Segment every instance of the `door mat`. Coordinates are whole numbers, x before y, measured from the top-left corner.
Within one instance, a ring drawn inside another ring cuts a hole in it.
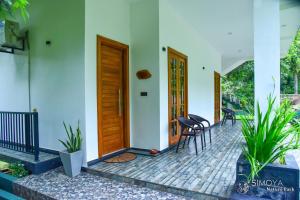
[[[103,162],[110,163],[122,163],[131,161],[136,159],[137,155],[136,157],[136,154],[130,153],[124,153],[119,155],[118,155],[112,158],[106,160]]]

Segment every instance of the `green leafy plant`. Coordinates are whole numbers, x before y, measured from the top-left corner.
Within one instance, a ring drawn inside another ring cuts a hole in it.
[[[0,0],[0,20],[4,20],[8,18],[9,16],[13,17],[15,14],[19,12],[24,19],[27,19],[28,17],[28,15],[27,8],[29,4],[28,0]]]
[[[274,106],[276,99],[269,96],[268,99],[268,107],[266,112],[263,116],[259,105],[257,102],[257,112],[258,116],[257,118],[256,125],[254,125],[254,122],[246,118],[242,118],[242,133],[246,141],[246,146],[243,147],[243,153],[246,158],[250,164],[251,168],[251,172],[247,179],[253,180],[258,174],[267,164],[275,162],[277,159],[281,164],[285,164],[285,159],[286,153],[290,150],[299,149],[300,147],[299,143],[300,133],[299,124],[295,125],[291,125],[290,122],[294,119],[295,113],[291,108],[290,102],[286,101],[282,102],[279,108],[275,109]]]
[[[8,167],[11,172],[11,175],[16,177],[21,178],[27,176],[29,173],[25,168],[23,164],[19,163],[13,163],[9,164],[9,167]]]
[[[67,136],[67,140],[65,142],[61,140],[59,140],[66,148],[68,152],[68,153],[72,153],[80,150],[81,148],[82,142],[81,131],[79,125],[79,120],[78,123],[78,128],[77,126],[75,134],[72,128],[71,125],[69,125],[69,130],[64,122],[63,123]]]

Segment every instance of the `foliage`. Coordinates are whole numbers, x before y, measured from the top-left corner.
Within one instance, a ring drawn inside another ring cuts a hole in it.
[[[28,0],[0,0],[0,20],[4,20],[8,18],[9,16],[11,17],[18,13],[20,13],[23,18],[27,20],[28,16],[27,8],[29,4]]]
[[[250,114],[254,114],[252,110],[254,107],[254,61],[247,61],[234,70],[223,77],[222,82],[222,91],[224,97],[234,97],[240,100],[241,104],[242,110],[247,111],[250,109]],[[300,72],[300,30],[299,30],[290,48],[286,57],[280,60],[281,74],[281,94],[289,94],[298,93],[295,83],[297,83]],[[298,91],[300,88],[300,80],[298,83]]]
[[[295,92],[294,89],[294,78],[293,74],[290,70],[290,66],[287,58],[285,57],[286,58],[282,58],[280,63],[281,69],[281,84],[280,89],[282,94],[293,94]]]
[[[253,121],[246,118],[242,118],[242,132],[244,137],[246,141],[246,146],[243,147],[243,153],[246,158],[249,162],[251,167],[251,173],[248,178],[251,180],[268,164],[278,160],[283,164],[286,153],[290,150],[299,149],[300,147],[299,141],[300,137],[300,133],[299,124],[292,126],[288,123],[295,117],[295,112],[293,111],[289,102],[285,101],[281,104],[279,108],[275,109],[274,107],[275,99],[269,96],[268,101],[268,108],[266,113],[262,114],[259,104],[257,104],[257,111],[258,115],[257,119],[256,126],[255,126]]]
[[[11,171],[11,175],[16,177],[21,178],[27,176],[29,173],[25,168],[23,164],[19,163],[11,163],[13,164],[9,164],[9,170]]]
[[[297,94],[298,94],[299,90],[299,81],[300,65],[300,30],[299,30],[290,48],[287,56],[286,59],[289,65],[289,69],[293,75],[294,79],[294,93]]]
[[[244,111],[249,111],[249,107],[253,108],[254,102],[254,62],[252,61],[248,61],[243,64],[222,78],[222,92],[224,96],[229,97],[234,97],[238,99],[239,100]]]
[[[67,140],[65,142],[61,140],[59,140],[66,148],[68,152],[68,153],[72,153],[80,150],[81,148],[82,142],[81,131],[79,125],[79,120],[78,122],[78,126],[76,130],[76,132],[75,134],[72,128],[71,125],[69,125],[69,130],[64,122],[63,123],[67,136]]]
[[[289,49],[288,54],[286,58],[286,62],[289,64],[290,68],[290,70],[294,73],[300,74],[300,30],[299,30],[296,35],[294,40]]]

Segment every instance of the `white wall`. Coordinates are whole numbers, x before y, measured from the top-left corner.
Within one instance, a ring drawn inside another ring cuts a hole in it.
[[[279,106],[280,102],[280,1],[271,1],[253,0],[254,8],[253,12],[254,24],[254,75],[255,95],[255,102],[258,102],[262,113],[266,113],[268,106],[268,96],[276,97],[275,107]],[[257,108],[255,108],[255,116],[257,120],[258,118]]]
[[[40,146],[44,148],[59,150],[65,148],[56,140],[65,138],[65,133],[62,122],[64,121],[75,126],[79,120],[84,134],[85,125],[84,110],[84,0],[77,0],[75,4],[73,0],[32,0],[30,3],[30,28],[29,26],[31,53],[31,96],[32,108],[37,108],[39,115]],[[49,40],[53,43],[49,46],[45,45],[46,40]]]
[[[120,42],[129,45],[130,43],[130,10],[129,3],[124,0],[86,0],[85,3],[85,99],[86,131],[87,159],[88,161],[93,160],[98,158],[98,147],[97,114],[97,100],[96,77],[96,36],[101,35]]]
[[[182,18],[178,16],[169,4],[170,0],[159,0],[159,16],[160,14],[159,29],[160,36],[159,40],[160,44],[159,48],[160,62],[160,149],[168,148],[168,73],[167,52],[162,52],[161,47],[171,47],[183,53],[188,56],[188,109],[189,113],[193,113],[207,118],[213,125],[214,119],[214,71],[221,72],[221,55],[190,26]],[[203,67],[207,68],[204,70],[201,68]]]
[[[23,112],[27,112],[29,108],[28,80],[28,60],[26,54],[28,52],[23,53],[17,52],[19,53],[14,55],[12,54],[0,53],[0,92],[1,90],[0,97],[0,111],[8,111]]]
[[[145,149],[160,149],[159,112],[159,51],[158,53],[159,45],[159,17],[158,0],[141,0],[131,5],[131,41],[132,63],[132,103],[131,105],[135,114],[132,117],[132,142],[131,146],[133,147]],[[138,80],[135,75],[137,71],[141,70],[145,69],[149,70],[152,75],[151,79],[143,80]],[[146,91],[149,96],[140,96],[140,92]]]
[[[80,120],[81,129],[85,130],[84,109],[84,0],[77,0],[75,5],[72,0],[31,0],[29,11],[30,17],[28,23],[22,24],[25,28],[29,30],[31,62],[30,72],[28,65],[28,51],[22,52],[18,52],[14,55],[0,53],[0,90],[2,91],[0,95],[0,110],[11,111],[29,111],[29,101],[28,78],[30,73],[31,81],[31,109],[36,108],[39,113],[40,147],[49,149],[58,150],[64,149],[57,139],[62,139],[66,137],[62,122],[64,121],[73,125],[77,125],[77,121]],[[46,40],[50,40],[52,44],[50,47],[45,45]]]

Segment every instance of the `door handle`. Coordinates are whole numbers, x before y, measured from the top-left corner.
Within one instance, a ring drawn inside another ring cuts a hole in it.
[[[119,89],[118,93],[119,91],[119,100],[118,98],[119,104],[119,117],[123,116],[122,115],[122,102],[121,93],[121,89]]]

